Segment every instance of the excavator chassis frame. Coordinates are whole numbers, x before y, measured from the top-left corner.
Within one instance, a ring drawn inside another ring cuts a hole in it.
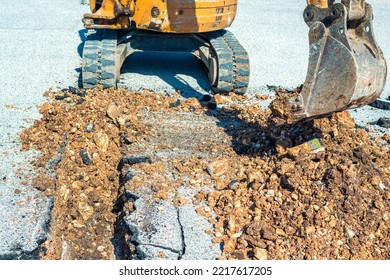
[[[82,82],[84,88],[94,88],[100,84],[105,88],[113,87],[116,88],[120,77],[120,70],[126,58],[136,52],[191,52],[203,62],[208,71],[207,75],[212,89],[215,93],[225,93],[234,92],[238,94],[245,94],[249,83],[250,67],[248,54],[231,32],[224,30],[202,33],[180,34],[170,34],[139,30],[140,29],[131,29],[129,30],[89,30],[84,47],[82,69]]]

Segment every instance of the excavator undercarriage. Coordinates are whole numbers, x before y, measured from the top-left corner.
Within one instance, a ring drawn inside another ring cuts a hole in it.
[[[248,88],[250,67],[248,54],[232,33],[223,29],[231,24],[235,17],[237,0],[221,1],[180,1],[176,0],[164,1],[159,0],[149,1],[106,0],[102,1],[91,1],[91,14],[86,14],[83,20],[86,27],[91,29],[88,33],[84,48],[82,74],[83,88],[93,88],[100,84],[106,87],[116,87],[120,77],[120,70],[125,58],[136,52],[191,52],[203,62],[206,67],[209,81],[213,91],[223,93],[234,92],[240,94],[244,94]]]
[[[242,95],[246,92],[249,82],[250,68],[248,54],[232,33],[224,29],[231,25],[235,17],[237,8],[237,0],[118,0],[90,0],[91,13],[85,15],[83,21],[86,28],[90,29],[85,43],[83,55],[82,80],[84,88],[93,88],[100,84],[106,87],[116,87],[120,77],[120,69],[126,57],[136,52],[191,52],[203,62],[206,67],[209,81],[214,92],[219,93],[235,92]],[[310,51],[307,75],[301,91],[290,99],[286,99],[285,110],[290,122],[319,117],[335,112],[370,104],[378,98],[383,91],[387,74],[387,66],[383,54],[375,40],[372,26],[373,14],[371,6],[363,0],[342,0],[337,2],[333,0],[307,0],[308,5],[303,14],[305,21],[310,28],[309,35]]]
[[[135,52],[191,52],[201,60],[207,68],[207,74],[213,91],[227,93],[232,91],[242,95],[246,92],[249,81],[249,61],[247,53],[231,32],[224,30],[204,33],[176,34],[167,34],[131,29],[124,32],[120,32],[113,30],[93,30],[89,31],[84,48],[83,61],[83,72],[82,79],[84,88],[93,88],[100,84],[105,88],[116,87],[120,76],[120,70],[123,63],[126,58]]]

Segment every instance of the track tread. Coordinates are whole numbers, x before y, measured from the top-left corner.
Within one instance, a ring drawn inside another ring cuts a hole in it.
[[[219,93],[227,93],[232,91],[238,94],[245,94],[248,88],[250,72],[250,67],[249,58],[247,52],[230,31],[224,30],[212,32],[206,34],[214,51],[218,61],[218,76],[216,84],[212,85],[214,92]]]
[[[250,74],[250,63],[248,54],[244,48],[239,42],[234,35],[234,34],[227,30],[222,30],[223,35],[222,36],[223,38],[229,46],[233,54],[234,60],[234,87],[233,91],[238,94],[245,94],[247,90],[249,84]]]
[[[82,74],[82,80],[83,88],[94,88],[101,84],[104,88],[117,87],[116,60],[116,56],[117,36],[116,31],[108,30],[90,30],[87,35],[87,39],[85,43],[83,51]]]

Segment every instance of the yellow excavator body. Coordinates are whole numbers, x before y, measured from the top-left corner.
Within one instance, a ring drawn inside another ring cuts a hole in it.
[[[160,0],[141,1],[131,0],[110,0],[108,1],[90,0],[91,14],[86,14],[84,18],[84,22],[87,28],[121,29],[128,28],[132,22],[138,29],[156,31],[167,33],[194,33],[214,31],[226,28],[231,25],[236,15],[237,5],[237,0],[226,0],[222,1],[204,0],[191,1],[175,0],[164,1]]]
[[[237,40],[232,33],[224,29],[231,25],[236,16],[238,0],[98,0],[90,0],[91,13],[85,14],[83,20],[85,27],[91,30],[84,47],[82,74],[84,88],[92,88],[100,84],[106,87],[116,87],[120,74],[120,69],[125,58],[135,52],[155,51],[162,52],[191,52],[203,62],[208,70],[207,75],[213,92],[225,93],[234,92],[242,95],[246,92],[249,82],[249,60],[247,52]]]

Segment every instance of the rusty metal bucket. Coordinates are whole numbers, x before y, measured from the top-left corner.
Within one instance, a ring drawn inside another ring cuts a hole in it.
[[[375,41],[372,26],[373,15],[371,6],[363,1],[350,0],[334,4],[325,9],[310,5],[305,9],[304,18],[310,28],[309,34],[310,50],[309,62],[306,80],[300,93],[287,101],[293,113],[292,116],[295,121],[308,118],[319,117],[334,112],[370,104],[378,98],[382,92],[385,84],[387,72],[387,66],[382,52]],[[356,7],[358,2],[364,5]]]

